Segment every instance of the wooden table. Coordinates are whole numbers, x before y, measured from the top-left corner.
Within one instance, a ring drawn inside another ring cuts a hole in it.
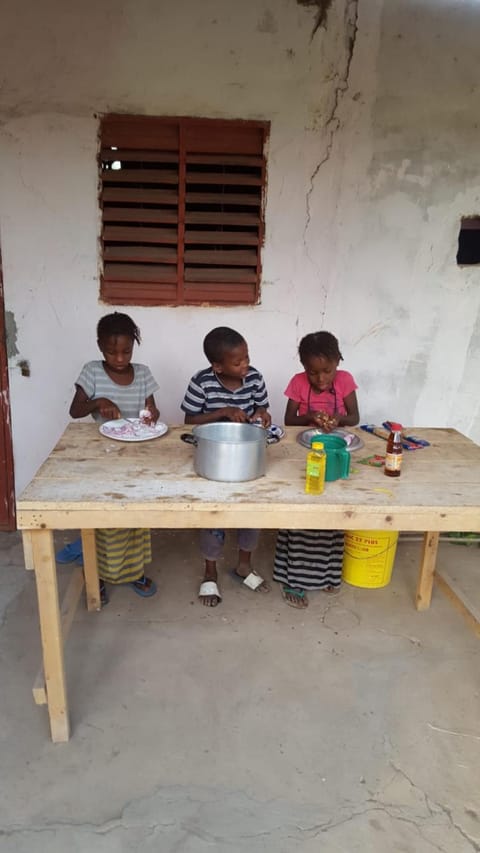
[[[52,739],[57,742],[69,740],[69,725],[64,665],[64,642],[82,587],[83,579],[72,584],[61,608],[59,604],[53,535],[53,530],[82,529],[87,607],[91,610],[100,608],[95,548],[95,529],[110,527],[186,528],[235,527],[310,529],[380,529],[424,532],[424,542],[416,594],[417,609],[429,608],[440,531],[480,531],[480,447],[453,429],[414,430],[432,444],[430,448],[404,453],[401,478],[385,478],[382,469],[356,464],[355,459],[386,451],[383,440],[357,430],[366,446],[353,456],[351,478],[326,484],[323,495],[312,496],[304,494],[305,449],[294,440],[301,429],[287,427],[287,435],[279,444],[268,447],[267,476],[251,482],[229,484],[205,480],[193,474],[192,448],[178,439],[185,427],[174,427],[163,438],[141,443],[122,443],[101,437],[95,424],[71,423],[17,503],[17,521],[23,535],[26,566],[35,570],[43,653],[44,693],[49,711]]]

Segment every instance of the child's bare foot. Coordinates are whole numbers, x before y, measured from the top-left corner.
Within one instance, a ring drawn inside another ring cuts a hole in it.
[[[270,592],[270,587],[262,577],[255,571],[251,568],[251,552],[239,548],[238,565],[231,573],[234,578],[240,578],[244,584],[254,591],[266,592]]]
[[[322,591],[330,595],[336,595],[340,593],[341,589],[341,585],[335,586],[330,585],[326,587],[324,587]]]
[[[282,586],[282,595],[285,601],[288,605],[298,609],[305,609],[308,605],[308,599],[305,590],[294,589],[286,585]]]

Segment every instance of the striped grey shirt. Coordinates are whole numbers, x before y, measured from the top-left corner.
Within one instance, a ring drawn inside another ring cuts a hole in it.
[[[114,403],[119,409],[124,418],[135,418],[139,416],[139,411],[145,407],[145,400],[156,391],[159,387],[148,367],[142,364],[131,363],[134,370],[134,379],[130,385],[121,385],[114,382],[105,371],[101,360],[94,360],[85,364],[75,384],[81,387],[91,400],[103,397]],[[100,423],[105,421],[97,410],[91,414],[95,420]]]
[[[181,408],[186,414],[205,414],[227,406],[233,406],[244,410],[250,418],[257,408],[269,406],[268,396],[263,377],[254,367],[250,366],[248,373],[239,388],[235,390],[229,390],[221,382],[211,367],[201,370],[193,376],[189,383]]]

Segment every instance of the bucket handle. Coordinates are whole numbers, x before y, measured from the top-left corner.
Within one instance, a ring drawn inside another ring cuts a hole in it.
[[[188,444],[190,444],[196,447],[198,445],[198,441],[196,437],[191,433],[183,433],[180,435],[180,439],[184,442]]]

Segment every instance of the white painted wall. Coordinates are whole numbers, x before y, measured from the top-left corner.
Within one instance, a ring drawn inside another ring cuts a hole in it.
[[[480,441],[478,377],[480,373],[480,268],[458,269],[455,260],[460,215],[480,212],[480,148],[478,144],[480,3],[475,0],[334,0],[326,25],[313,34],[316,10],[291,0],[162,0],[84,0],[80,5],[60,0],[3,0],[0,42],[3,76],[0,94],[0,237],[3,256],[6,311],[12,312],[17,329],[16,342],[11,338],[10,377],[17,493],[23,488],[65,428],[75,378],[85,361],[96,356],[95,324],[111,308],[98,300],[97,113],[120,112],[271,120],[266,234],[261,305],[251,308],[126,308],[140,326],[144,341],[136,357],[150,365],[160,384],[159,401],[163,420],[180,422],[179,405],[189,376],[204,363],[201,346],[204,334],[215,325],[231,324],[248,338],[253,363],[266,375],[275,420],[281,422],[284,409],[283,388],[298,365],[295,349],[302,334],[325,327],[339,336],[347,367],[357,377],[362,420],[379,422],[388,416],[416,426],[453,426]],[[20,376],[19,359],[30,361],[31,377]],[[355,39],[350,62],[348,36]]]

